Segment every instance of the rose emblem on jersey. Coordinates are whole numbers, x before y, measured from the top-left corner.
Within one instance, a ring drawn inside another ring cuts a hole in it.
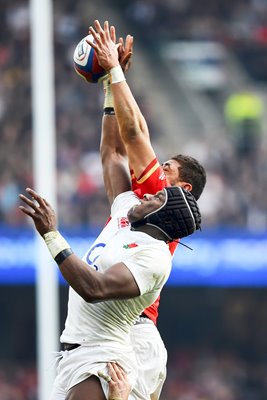
[[[125,244],[123,246],[124,249],[129,249],[133,248],[138,247],[138,244],[134,242],[135,243]]]
[[[128,217],[119,217],[118,220],[118,227],[120,228],[124,228],[129,226],[129,222],[127,218]]]

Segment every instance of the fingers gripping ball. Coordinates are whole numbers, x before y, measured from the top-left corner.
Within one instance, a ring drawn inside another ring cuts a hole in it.
[[[74,51],[73,59],[74,63],[74,68],[78,75],[79,75],[83,78],[88,82],[93,83],[97,83],[100,78],[106,74],[105,70],[99,65],[94,49],[88,44],[86,40],[93,42],[93,35],[88,35],[82,39],[77,45]]]

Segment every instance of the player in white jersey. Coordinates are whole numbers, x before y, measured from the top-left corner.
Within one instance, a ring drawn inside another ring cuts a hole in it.
[[[66,241],[57,230],[55,213],[47,201],[29,187],[26,191],[30,198],[21,194],[20,198],[28,207],[20,206],[20,210],[32,218],[36,229],[44,239],[51,254],[57,263],[63,276],[70,285],[68,312],[65,328],[61,336],[65,348],[58,366],[57,375],[51,397],[52,400],[101,400],[107,398],[108,384],[96,378],[99,370],[107,374],[107,363],[115,362],[127,372],[130,384],[134,386],[138,370],[129,334],[130,328],[144,309],[155,301],[168,277],[171,269],[171,258],[167,242],[190,234],[200,227],[200,214],[194,197],[188,192],[178,187],[167,188],[154,195],[148,195],[141,201],[132,191],[126,191],[130,186],[128,168],[124,161],[115,157],[110,162],[117,171],[115,179],[113,173],[106,177],[111,183],[114,179],[113,191],[115,199],[111,209],[111,220],[106,226],[94,245],[105,246],[100,255],[91,265],[76,256]]]
[[[131,272],[137,282],[141,296],[125,300],[111,300],[107,303],[101,302],[95,304],[87,303],[71,288],[69,298],[69,312],[66,321],[64,330],[61,336],[61,343],[84,343],[88,345],[101,342],[112,346],[114,350],[113,359],[118,351],[124,353],[128,351],[129,341],[129,326],[134,322],[145,307],[154,301],[169,274],[171,265],[171,258],[166,249],[166,243],[155,239],[147,234],[129,230],[130,226],[125,221],[129,209],[140,202],[131,191],[118,195],[111,208],[111,219],[83,259],[91,267],[99,273],[103,273],[116,263],[123,262]],[[150,264],[155,264],[152,281]],[[95,254],[96,249],[102,249],[98,258]],[[162,263],[157,262],[157,258],[161,259]],[[120,363],[127,370],[127,366]],[[161,265],[166,261],[166,266]],[[94,262],[90,263],[91,257]],[[118,344],[117,348],[114,343]]]

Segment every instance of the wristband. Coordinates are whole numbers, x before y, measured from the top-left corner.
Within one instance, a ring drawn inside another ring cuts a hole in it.
[[[115,115],[115,111],[113,107],[105,107],[104,110],[104,115]]]
[[[58,231],[51,231],[43,235],[43,237],[47,246],[49,251],[54,259],[63,251],[67,249],[70,249],[70,245],[68,243],[62,236]]]
[[[71,248],[67,248],[69,249],[66,249],[60,252],[55,258],[55,262],[59,265],[67,258],[71,255],[73,254],[73,252]]]
[[[120,65],[117,66],[110,69],[112,70],[109,71],[109,75],[111,83],[112,84],[119,83],[125,81],[126,79],[122,69]]]

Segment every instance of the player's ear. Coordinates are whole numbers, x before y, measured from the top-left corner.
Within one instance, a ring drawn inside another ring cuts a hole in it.
[[[190,192],[192,191],[192,185],[188,182],[180,182],[180,186],[184,188],[186,190]]]

